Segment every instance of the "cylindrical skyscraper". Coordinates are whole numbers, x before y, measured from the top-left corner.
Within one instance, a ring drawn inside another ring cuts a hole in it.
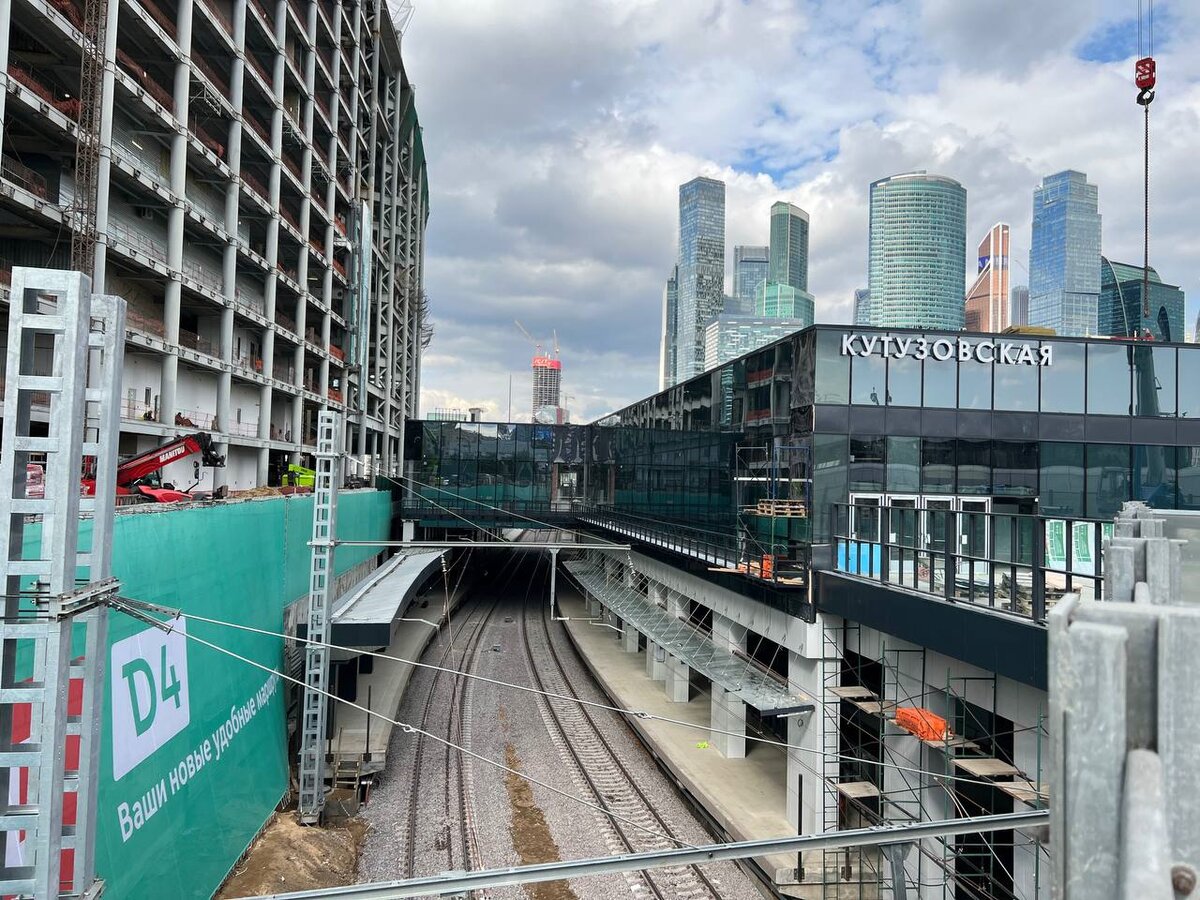
[[[773,204],[770,211],[769,281],[779,284],[785,284],[802,291],[808,291],[808,281],[809,215],[806,211],[791,203],[780,201]]]
[[[966,190],[959,182],[947,177],[927,174],[924,170],[890,177],[872,183],[870,193],[869,286],[871,326],[962,329],[964,322],[966,227]]]

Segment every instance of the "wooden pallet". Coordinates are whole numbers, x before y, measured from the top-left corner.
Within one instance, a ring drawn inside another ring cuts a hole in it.
[[[807,504],[801,500],[767,499],[758,500],[756,511],[759,516],[780,517],[794,517],[807,518]]]

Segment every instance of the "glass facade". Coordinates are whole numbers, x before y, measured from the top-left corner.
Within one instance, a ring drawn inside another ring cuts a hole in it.
[[[734,297],[737,302],[747,308],[753,304],[755,291],[758,285],[768,278],[769,264],[769,247],[763,246],[736,245],[734,249],[734,264],[733,279]]]
[[[704,370],[704,328],[712,318],[721,313],[724,295],[725,253],[725,185],[721,181],[700,177],[681,185],[679,191],[679,247],[676,328],[676,362],[673,383],[683,381]]]
[[[1125,500],[1139,500],[1160,508],[1200,509],[1200,345],[1168,344],[813,326],[747,354],[584,427],[440,422],[412,423],[407,451],[421,496],[438,505],[488,503],[523,511],[573,513],[580,507],[633,518],[666,535],[694,533],[724,540],[727,547],[770,547],[797,560],[810,543],[829,540],[837,505],[852,501],[957,515],[1038,516],[1058,522],[1110,520]],[[797,518],[781,525],[761,508],[783,501]]]
[[[803,209],[786,202],[777,202],[771,206],[770,215],[769,280],[778,284],[787,285],[805,293],[808,288],[809,215]]]
[[[1098,304],[1100,285],[1101,217],[1098,211],[1098,187],[1088,183],[1085,173],[1068,170],[1043,178],[1041,185],[1034,190],[1032,229],[1029,269],[1028,324],[1053,328],[1058,335],[1085,336],[1099,333]]]
[[[806,322],[806,326],[814,323],[815,307],[814,298],[804,290],[772,281],[759,282],[754,294],[754,314],[761,317],[788,318],[800,319]]]
[[[966,189],[954,179],[918,172],[887,177],[870,185],[869,284],[871,326],[943,329],[962,329],[964,322],[964,300],[966,244]]]
[[[1147,271],[1142,267],[1112,262],[1101,256],[1101,274],[1098,307],[1098,333],[1112,336],[1150,338],[1156,341],[1184,341],[1185,293],[1176,286],[1163,283],[1153,266],[1148,270],[1149,305],[1143,303],[1144,276]]]
[[[676,382],[675,374],[677,361],[678,313],[678,267],[675,266],[664,287],[662,311],[662,341],[660,349],[660,372],[659,387],[661,391]]]

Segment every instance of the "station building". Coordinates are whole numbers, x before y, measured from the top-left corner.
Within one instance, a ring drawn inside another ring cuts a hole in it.
[[[792,335],[586,426],[410,421],[405,448],[414,487],[403,501],[404,517],[434,532],[461,530],[464,517],[482,526],[579,528],[632,549],[558,554],[561,605],[570,618],[602,620],[621,631],[618,656],[609,630],[567,625],[596,674],[626,706],[656,704],[709,731],[704,762],[696,762],[695,733],[670,734],[635,721],[634,726],[731,838],[1007,812],[1046,803],[1047,612],[1064,594],[1100,595],[1105,539],[1121,503],[1135,499],[1164,510],[1200,508],[1200,352],[1197,345],[819,325]],[[920,896],[1049,897],[1049,851],[1039,834],[1001,832],[922,841],[906,853],[909,887]],[[877,897],[890,876],[879,854],[866,850],[758,860],[760,869],[786,897]]]

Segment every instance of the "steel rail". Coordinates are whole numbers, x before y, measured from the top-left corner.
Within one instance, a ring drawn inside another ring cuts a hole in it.
[[[582,706],[576,706],[577,713],[588,725],[600,744],[611,758],[617,771],[622,776],[665,834],[674,837],[673,830],[641,788],[621,760],[608,737],[603,733],[589,710]],[[541,626],[549,656],[561,678],[565,691],[578,698],[577,693],[571,683],[557,649],[554,644],[544,607],[538,606],[536,616]],[[560,713],[547,697],[545,702],[586,779],[602,803],[606,798],[599,786],[595,784],[584,769],[582,761],[571,746]],[[697,881],[714,898],[720,899],[721,895],[715,885],[698,866],[690,866]],[[540,689],[547,690],[544,679],[534,664],[533,651],[528,639],[528,629],[526,633],[525,650],[531,666],[531,672]],[[621,831],[614,819],[613,826],[631,852],[635,849],[632,839]],[[657,896],[664,896],[664,889],[647,874],[646,879]],[[527,597],[522,622],[524,627],[529,611],[529,604]]]

